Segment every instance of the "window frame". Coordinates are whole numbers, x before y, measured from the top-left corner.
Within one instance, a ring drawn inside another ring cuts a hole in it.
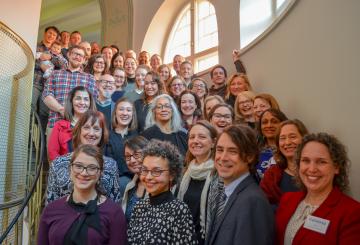
[[[219,60],[219,53],[218,55],[219,47],[219,39],[218,41],[218,45],[214,47],[209,48],[196,53],[195,50],[196,34],[197,30],[196,29],[197,23],[196,14],[198,10],[196,9],[198,1],[206,1],[211,4],[215,11],[215,18],[216,16],[216,10],[214,5],[208,0],[189,0],[183,5],[179,14],[175,17],[170,26],[166,36],[166,41],[164,45],[163,60],[165,60],[166,54],[168,52],[170,43],[169,40],[173,35],[173,31],[175,27],[184,15],[186,12],[190,4],[189,12],[190,10],[190,55],[183,58],[189,61],[193,64],[194,73],[199,74],[210,71],[211,67],[205,70],[198,71],[198,66],[197,62],[200,58],[204,58],[206,56],[210,56],[216,54]],[[169,65],[172,66],[172,57]],[[217,25],[217,31],[218,29],[218,22]]]
[[[241,22],[240,25],[240,38],[239,36],[240,44],[240,53],[243,54],[245,53],[253,47],[268,35],[283,19],[297,2],[297,0],[287,0],[281,5],[277,9],[277,4],[278,0],[271,0],[271,13],[272,23],[259,35],[245,46],[241,48]],[[241,11],[239,8],[239,15]],[[239,2],[242,0],[238,0]],[[239,19],[240,21],[240,15]]]

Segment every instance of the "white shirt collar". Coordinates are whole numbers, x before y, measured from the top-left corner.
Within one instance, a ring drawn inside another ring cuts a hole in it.
[[[251,173],[247,172],[243,174],[239,177],[233,181],[228,185],[226,186],[225,184],[224,189],[224,191],[227,197],[227,201],[231,195],[239,184],[248,176],[249,176],[249,174]]]

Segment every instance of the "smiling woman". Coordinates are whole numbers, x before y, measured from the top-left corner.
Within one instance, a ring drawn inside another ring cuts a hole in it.
[[[279,150],[275,154],[276,164],[271,166],[265,173],[263,178],[261,181],[260,186],[268,198],[269,202],[277,207],[278,204],[283,193],[297,191],[298,187],[294,180],[296,173],[296,168],[294,156],[297,147],[301,142],[303,138],[309,132],[300,120],[295,119],[293,120],[287,120],[281,123],[276,138],[276,143]]]
[[[277,244],[312,244],[316,241],[319,244],[357,244],[360,238],[360,203],[349,197],[343,193],[348,187],[348,169],[349,161],[345,147],[338,139],[333,136],[326,133],[319,133],[305,136],[298,148],[295,157],[298,179],[303,189],[303,192],[286,193],[282,198],[276,214]]]
[[[107,69],[107,64],[106,64],[104,56],[100,54],[94,54],[96,55],[92,55],[89,60],[86,67],[85,66],[84,71],[93,75],[94,75],[95,79],[95,80],[99,80],[100,76],[105,74],[105,72]]]
[[[251,91],[242,91],[237,95],[234,106],[235,116],[236,123],[246,124],[248,126],[254,129],[255,127],[255,121],[253,113],[253,105],[255,94]]]
[[[189,139],[188,141],[189,149],[186,155],[186,169],[179,187],[178,198],[187,204],[192,214],[196,233],[199,244],[204,244],[206,217],[206,205],[208,198],[209,189],[211,178],[211,174],[214,169],[214,162],[212,158],[212,154],[214,149],[214,145],[217,137],[217,131],[208,121],[202,120],[193,125],[193,126],[189,132]]]
[[[75,150],[81,145],[88,144],[103,148],[108,141],[108,130],[105,123],[104,115],[100,112],[93,111],[89,110],[83,115],[74,128],[73,133],[73,146]],[[73,153],[69,153],[58,157],[52,162],[49,171],[46,202],[49,203],[62,197],[70,194],[72,190],[72,186],[69,173],[69,165]],[[111,158],[104,156],[104,170],[101,176],[101,187],[104,191],[106,196],[116,202],[120,201],[121,195],[119,185],[119,175],[116,162]]]
[[[120,183],[121,195],[122,195],[128,182],[130,181],[134,174],[128,170],[124,156],[124,141],[128,139],[137,135],[137,119],[135,109],[132,103],[126,98],[122,98],[117,101],[114,107],[115,108],[112,113],[112,130],[110,130],[109,138],[109,142],[106,146],[105,151],[105,155],[112,158],[116,160],[119,172],[120,178]]]
[[[103,195],[99,183],[104,167],[104,161],[101,149],[93,145],[83,144],[76,149],[71,158],[70,163],[70,177],[74,187],[70,195],[62,198],[48,205],[43,212],[40,223],[38,239],[38,244],[76,244],[90,244],[105,244],[126,244],[126,224],[124,215],[120,207],[115,203]]]
[[[276,138],[277,132],[280,126],[280,123],[288,119],[287,118],[286,115],[280,111],[275,109],[268,109],[262,113],[261,118],[260,116],[260,121],[257,127],[258,135],[258,142],[260,149],[259,161],[257,165],[256,164],[257,174],[261,180],[263,176],[265,171],[272,165],[276,163],[273,157],[274,151],[275,153],[277,149],[276,142]]]
[[[64,120],[60,120],[56,122],[52,131],[49,139],[48,150],[48,156],[50,161],[52,161],[57,157],[65,154],[72,150],[71,140],[72,138],[72,129],[83,114],[89,109],[95,109],[95,102],[92,95],[89,90],[82,86],[78,86],[71,90],[66,98],[65,105]]]
[[[144,81],[144,91],[143,98],[141,98],[135,101],[134,104],[138,121],[138,132],[140,133],[144,131],[145,125],[146,115],[148,114],[150,105],[154,98],[159,95],[162,94],[163,90],[163,84],[160,79],[159,75],[155,72],[151,71],[146,74]]]
[[[180,112],[182,116],[183,122],[184,127],[188,130],[190,130],[193,124],[194,125],[198,120],[202,119],[201,101],[195,92],[189,91],[186,90],[181,93],[179,97],[178,104],[178,108],[180,108]]]
[[[170,142],[177,146],[182,155],[184,156],[188,148],[187,143],[187,130],[182,127],[181,122],[181,117],[173,98],[166,94],[162,94],[157,96],[150,105],[149,111],[146,117],[146,122],[145,131],[142,132],[142,135],[149,140],[153,139],[157,139]]]
[[[219,103],[221,104],[217,104],[210,110],[209,115],[209,120],[216,130],[217,130],[218,134],[222,133],[224,129],[232,124],[234,119],[234,112],[231,106],[227,104],[223,103]]]
[[[179,181],[183,164],[182,157],[176,146],[168,142],[164,142],[157,140],[152,140],[143,151],[143,165],[140,171],[140,179],[149,194],[149,198],[139,201],[134,208],[129,225],[128,234],[128,238],[129,244],[147,244],[154,243],[150,241],[156,241],[156,244],[197,244],[191,213],[186,204],[175,198],[170,190]]]

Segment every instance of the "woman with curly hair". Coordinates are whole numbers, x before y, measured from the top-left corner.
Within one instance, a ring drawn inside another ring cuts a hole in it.
[[[143,151],[143,165],[140,171],[140,179],[150,197],[139,201],[135,206],[130,221],[128,231],[128,241],[130,245],[135,244],[197,244],[191,212],[185,203],[175,198],[170,189],[179,181],[182,170],[183,160],[181,155],[176,146],[170,143],[157,140],[152,140]]]
[[[277,244],[357,244],[360,239],[360,203],[343,193],[347,190],[349,184],[348,173],[349,161],[345,147],[337,138],[326,133],[309,134],[304,137],[302,142],[298,147],[295,157],[295,161],[297,168],[297,177],[302,190],[301,192],[289,192],[283,195],[278,209],[276,215],[276,230]]]

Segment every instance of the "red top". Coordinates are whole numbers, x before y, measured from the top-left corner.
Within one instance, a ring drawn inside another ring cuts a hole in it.
[[[53,128],[49,139],[48,146],[48,156],[50,161],[52,161],[59,156],[63,155],[69,152],[68,145],[69,141],[73,140],[72,139],[72,131],[71,124],[69,121],[65,120],[60,120],[55,123],[55,124]]]
[[[315,211],[312,215],[321,218],[325,219],[330,221],[329,225],[325,234],[310,230],[302,226],[295,235],[292,245],[306,244],[316,244],[318,245],[325,244],[329,245],[334,244],[342,244],[346,245],[359,244],[360,238],[360,203],[344,194],[337,188],[334,188],[326,199]],[[285,231],[288,223],[295,211],[298,205],[305,197],[306,193],[304,192],[287,192],[282,196],[279,207],[276,214],[276,244],[284,244]]]
[[[260,186],[263,191],[271,204],[278,204],[283,193],[280,188],[280,184],[283,174],[284,170],[280,168],[277,164],[275,164],[265,171],[264,176],[260,183]]]

